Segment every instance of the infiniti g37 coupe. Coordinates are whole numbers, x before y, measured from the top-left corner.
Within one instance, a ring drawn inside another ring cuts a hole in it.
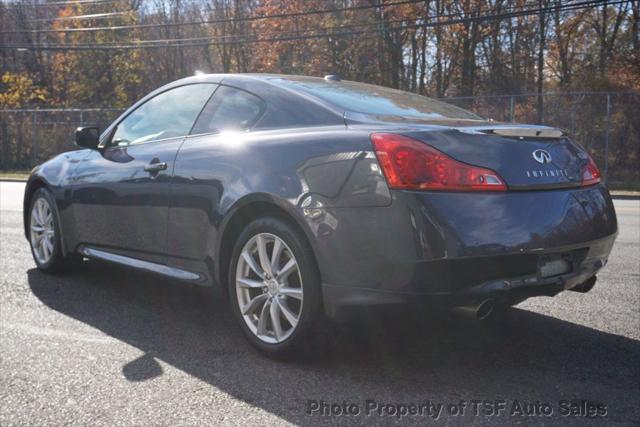
[[[271,75],[200,75],[173,82],[143,97],[100,134],[96,127],[76,130],[76,143],[85,149],[64,153],[32,170],[23,200],[25,232],[38,268],[46,272],[59,271],[84,258],[99,259],[198,284],[222,286],[243,333],[254,346],[272,356],[289,355],[307,344],[322,316],[337,317],[356,306],[431,301],[469,310],[479,318],[533,296],[552,296],[564,290],[588,291],[594,285],[597,271],[605,265],[618,230],[613,203],[589,154],[558,129],[493,122],[451,105],[406,92],[329,77],[323,78]]]

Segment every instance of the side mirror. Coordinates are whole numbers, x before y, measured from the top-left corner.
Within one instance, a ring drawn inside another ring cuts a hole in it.
[[[99,142],[99,128],[95,127],[81,127],[76,129],[75,134],[75,143],[79,146],[85,148],[93,149],[97,149]]]

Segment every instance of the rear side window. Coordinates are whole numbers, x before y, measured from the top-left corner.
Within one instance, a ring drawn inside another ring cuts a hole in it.
[[[230,130],[246,130],[251,128],[257,121],[264,111],[266,106],[263,100],[256,96],[242,90],[226,86],[220,86],[203,110],[194,127],[191,134],[213,133]]]
[[[118,146],[124,146],[163,139],[186,136],[189,132],[201,110],[215,89],[217,85],[213,84],[195,84],[177,87],[161,93],[147,101],[127,116],[123,121],[119,123],[111,140],[111,145]]]
[[[348,81],[327,81],[318,78],[288,77],[279,81],[290,87],[301,90],[348,111],[365,114],[416,118],[426,120],[439,120],[454,119],[477,120],[482,119],[473,113],[452,105],[412,93],[380,86]]]

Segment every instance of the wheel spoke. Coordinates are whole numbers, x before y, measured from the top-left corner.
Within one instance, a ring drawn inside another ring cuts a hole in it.
[[[291,258],[280,271],[278,275],[277,280],[281,282],[285,281],[292,272],[297,268],[297,264],[294,258]]]
[[[300,300],[302,300],[303,296],[303,292],[302,289],[298,288],[286,287],[282,287],[279,292],[283,295],[294,298]]]
[[[48,247],[46,243],[46,239],[44,238],[43,237],[40,241],[40,247],[42,252],[43,258],[48,259],[49,255],[49,252]]]
[[[266,241],[262,235],[257,235],[256,241],[258,252],[260,264],[264,272],[272,276],[273,276],[269,259],[267,252]]]
[[[50,238],[46,237],[42,240],[44,241],[46,246],[49,253],[52,253],[53,251],[53,244]]]
[[[45,228],[41,226],[37,225],[32,225],[31,227],[31,231],[33,232],[40,233],[45,231]]]
[[[258,323],[257,328],[257,335],[267,335],[267,320],[270,315],[270,309],[271,303],[268,299],[263,306]]]
[[[50,226],[52,223],[52,215],[50,211],[48,211],[44,219],[44,224]]]
[[[242,309],[242,314],[247,315],[253,313],[257,308],[260,304],[266,300],[268,295],[266,294],[260,294],[247,303]]]
[[[264,273],[262,269],[261,268],[257,266],[253,257],[248,251],[249,250],[244,249],[241,254],[243,258],[252,271],[260,277],[263,277]]]
[[[40,204],[40,200],[37,200],[32,210],[32,216],[34,219],[36,223],[36,224],[41,226],[43,225],[41,220],[40,217],[40,210],[39,206]]]
[[[271,303],[270,310],[270,314],[275,336],[277,341],[281,340],[284,334],[281,324],[280,319],[280,313],[279,304],[275,300]]]
[[[295,328],[298,320],[296,315],[292,312],[291,311],[284,301],[278,301],[279,309],[290,324],[291,326]]]
[[[39,212],[38,215],[41,225],[45,225],[44,219],[45,217],[44,213],[45,207],[44,202],[41,200],[39,200],[38,208]]]
[[[243,288],[261,288],[265,286],[263,282],[245,278],[238,278],[236,281],[238,286],[242,287]]]
[[[278,274],[279,268],[279,262],[283,247],[282,241],[280,239],[276,238],[273,246],[270,267],[274,277]]]
[[[41,225],[40,214],[40,200],[38,199],[34,205],[32,212],[32,214],[38,224]]]

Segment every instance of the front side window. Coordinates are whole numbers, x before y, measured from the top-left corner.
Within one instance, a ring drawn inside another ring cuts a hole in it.
[[[236,131],[246,130],[252,127],[261,116],[266,106],[262,99],[245,91],[226,86],[220,86],[203,110],[194,127],[192,134],[216,133],[229,130]]]
[[[192,84],[171,89],[156,96],[144,103],[125,118],[117,127],[111,141],[112,146],[124,146],[157,140],[184,136],[188,134],[201,110],[215,89],[217,85],[213,84]]]

